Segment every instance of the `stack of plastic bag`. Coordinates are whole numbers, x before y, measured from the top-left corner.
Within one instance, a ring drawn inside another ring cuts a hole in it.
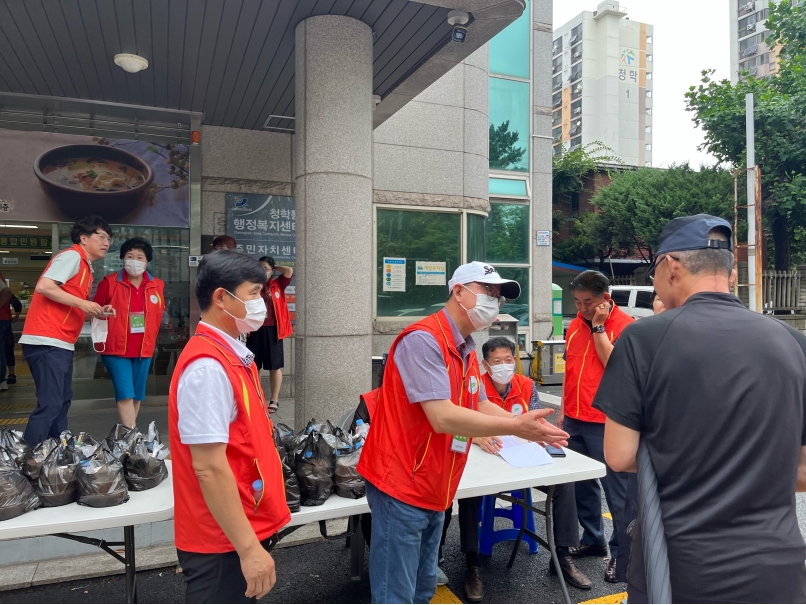
[[[65,505],[75,501],[77,497],[77,489],[76,472],[81,459],[75,446],[75,441],[69,431],[64,431],[60,437],[60,443],[47,456],[42,463],[37,483],[36,490],[45,507],[53,507]]]
[[[120,505],[129,500],[127,485],[124,475],[123,466],[104,445],[99,445],[92,454],[81,461],[77,471],[78,495],[78,503],[86,506],[99,508]]]
[[[282,467],[285,489],[286,502],[290,511],[295,512],[300,511],[300,490],[294,467],[294,458],[293,449],[289,451],[289,447],[293,448],[293,440],[294,434],[292,429],[286,425],[281,423],[274,426],[274,439]]]
[[[0,521],[11,519],[42,506],[42,501],[36,493],[31,484],[22,474],[14,460],[14,453],[0,447]]]
[[[358,473],[357,469],[362,447],[364,442],[363,438],[358,437],[349,449],[337,451],[335,458],[335,490],[338,495],[345,498],[360,499],[366,495],[366,483],[364,478]]]
[[[135,441],[126,458],[124,465],[126,481],[130,490],[135,491],[142,491],[154,488],[169,476],[165,459],[170,453],[169,449],[162,444],[156,426],[156,422],[151,422],[147,435],[138,434]]]

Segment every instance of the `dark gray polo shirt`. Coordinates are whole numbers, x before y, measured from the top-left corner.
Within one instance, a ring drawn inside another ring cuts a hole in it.
[[[624,330],[611,355],[593,405],[615,421],[642,434],[656,471],[669,557],[674,602],[804,602],[806,548],[798,526],[794,497],[800,449],[806,442],[806,337],[772,318],[748,311],[732,294],[702,293],[690,297],[682,307],[634,322]],[[630,583],[644,590],[641,540],[633,540]]]

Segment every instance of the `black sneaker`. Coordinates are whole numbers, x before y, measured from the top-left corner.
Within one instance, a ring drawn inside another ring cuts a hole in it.
[[[9,374],[6,381],[7,382],[9,386],[17,383],[16,375],[12,374]]]

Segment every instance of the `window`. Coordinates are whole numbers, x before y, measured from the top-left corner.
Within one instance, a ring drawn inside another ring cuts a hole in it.
[[[636,291],[636,308],[645,309],[653,309],[653,292],[649,291],[641,290]]]
[[[521,293],[518,299],[512,301],[508,301],[501,309],[501,313],[510,315],[518,319],[518,326],[529,326],[529,320],[530,280],[530,270],[529,266],[513,267],[502,266],[496,263],[495,267],[502,278],[515,280],[521,285]]]
[[[647,54],[646,57],[646,61],[649,62],[653,62],[653,55],[651,54]]]
[[[583,137],[579,136],[578,137],[572,138],[570,142],[570,146],[569,151],[571,151],[579,147],[582,143],[582,138]]]
[[[576,63],[571,69],[570,82],[574,82],[579,79],[582,75],[582,63]]]
[[[555,109],[561,106],[562,104],[562,93],[563,92],[559,91],[555,93],[554,93],[552,97],[552,105]]]
[[[562,70],[562,56],[558,56],[553,59],[552,64],[552,74],[556,74]]]
[[[571,30],[570,35],[569,46],[573,46],[578,43],[582,41],[582,24],[579,24]]]
[[[616,289],[610,293],[610,296],[617,306],[625,308],[629,307],[629,300],[631,292],[630,290]]]
[[[582,119],[577,120],[572,122],[569,134],[573,137],[573,136],[578,135],[582,133]]]
[[[553,76],[552,81],[552,90],[555,91],[559,90],[562,86],[562,75],[561,73]]]
[[[553,111],[552,116],[552,127],[562,124],[563,114],[562,109]]]
[[[650,126],[646,126],[645,129],[645,133],[651,133],[652,131],[652,127]]]
[[[467,262],[478,261],[485,261],[486,255],[485,229],[486,217],[479,214],[467,213]]]
[[[582,101],[581,99],[572,103],[571,108],[571,114],[572,118],[582,115]]]
[[[491,74],[497,74],[528,79],[530,75],[530,43],[531,29],[529,0],[526,0],[526,7],[521,16],[509,25],[489,42],[489,70]]]
[[[744,39],[739,42],[739,49],[740,57],[744,57],[752,55],[757,49],[758,45],[764,43],[768,32],[763,32],[745,39]],[[755,50],[752,49],[756,46]]]
[[[425,316],[437,311],[444,306],[447,293],[444,285],[416,285],[416,261],[446,262],[446,276],[450,276],[461,262],[461,213],[407,211],[378,208],[376,212],[377,260],[376,289],[377,316],[388,317],[414,317]],[[384,291],[385,274],[384,257],[405,258],[405,291]]]
[[[530,83],[489,77],[489,117],[490,121],[489,162],[490,169],[521,171],[529,171],[530,117]]]
[[[652,149],[652,144],[645,144],[645,150],[647,151],[651,151]]]
[[[575,63],[581,61],[582,59],[582,47],[581,45],[577,45],[573,50],[572,54],[571,55],[571,63]]]
[[[646,44],[648,45],[653,44],[653,35],[647,35],[646,38]]]
[[[647,161],[644,163],[644,167],[650,167],[652,166],[652,162],[651,161]]]
[[[743,62],[739,63],[739,74],[745,71],[749,71],[761,65],[767,64],[769,61],[769,53],[765,53],[754,57]]]
[[[512,203],[490,202],[491,209],[486,224],[486,261],[490,263],[517,263],[529,264],[529,205],[525,203]]]
[[[739,20],[738,25],[738,32],[740,37],[755,31],[755,25],[760,22],[767,19],[768,15],[768,9],[764,9],[759,11],[744,18]]]
[[[562,140],[562,127],[563,126],[559,125],[552,130],[552,134],[553,140],[554,142],[558,142]]]
[[[562,38],[561,36],[553,41],[552,56],[557,55],[561,53],[563,49]]]
[[[646,96],[647,98],[651,98],[652,96],[652,90],[647,90],[646,92]]]
[[[652,108],[646,108],[646,115],[651,116],[652,114]]]
[[[652,80],[653,78],[653,72],[649,71],[647,71],[646,74],[646,79],[648,80]]]
[[[571,215],[573,217],[579,216],[579,210],[580,196],[579,192],[572,192],[570,197]]]
[[[508,196],[514,196],[527,197],[527,192],[526,181],[521,179],[514,179],[494,178],[489,178],[488,190],[491,196],[497,195]]]
[[[572,88],[571,99],[573,101],[580,98],[583,90],[581,82],[577,82]]]

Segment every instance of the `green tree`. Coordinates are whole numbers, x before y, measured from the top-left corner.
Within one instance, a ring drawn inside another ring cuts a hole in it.
[[[611,250],[611,257],[638,255],[647,263],[653,260],[661,231],[668,221],[676,217],[705,213],[723,217],[733,223],[733,176],[727,169],[702,167],[700,171],[694,171],[686,164],[674,165],[667,169],[647,168],[615,174],[609,187],[600,189],[591,201],[598,211],[584,215],[579,229],[595,250]]]
[[[753,92],[755,107],[755,155],[762,174],[762,204],[765,229],[771,236],[776,270],[790,270],[794,258],[803,259],[806,252],[806,6],[793,6],[788,0],[775,4],[771,3],[767,27],[772,32],[767,41],[769,46],[779,46],[779,63],[776,77],[757,79],[746,74],[734,85],[727,80],[714,81],[713,70],[703,71],[700,86],[692,86],[686,94],[687,110],[694,114],[693,121],[705,132],[705,140],[701,148],[711,152],[718,160],[734,167],[746,166],[745,119],[745,95]]]
[[[489,127],[489,165],[490,169],[510,170],[519,165],[526,151],[525,147],[517,145],[519,140],[519,131],[509,131],[510,121],[506,120],[496,127],[491,123]]]

